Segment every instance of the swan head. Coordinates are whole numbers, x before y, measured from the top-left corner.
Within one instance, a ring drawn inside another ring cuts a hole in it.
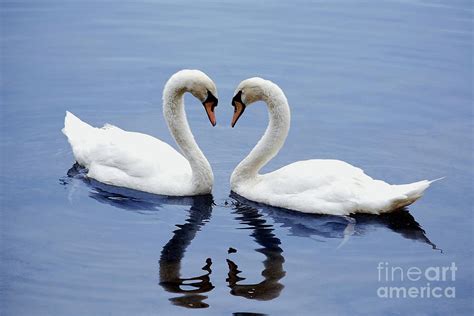
[[[203,72],[199,70],[193,70],[185,69],[174,74],[170,79],[165,87],[165,91],[168,85],[174,85],[176,90],[182,92],[182,93],[187,92],[191,93],[194,97],[201,101],[204,107],[210,122],[214,127],[216,124],[216,120],[214,110],[217,105],[218,105],[217,90],[215,83]]]
[[[254,77],[245,80],[240,83],[235,91],[234,96],[232,100],[232,105],[234,108],[234,114],[232,119],[231,126],[234,127],[238,120],[245,110],[247,106],[253,103],[264,99],[267,94],[266,91],[266,86],[271,82],[258,77]]]

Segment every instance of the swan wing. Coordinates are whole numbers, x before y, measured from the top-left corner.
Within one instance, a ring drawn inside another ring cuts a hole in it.
[[[172,194],[173,189],[178,189],[176,184],[189,182],[191,178],[191,169],[189,163],[184,157],[168,144],[154,137],[141,133],[125,131],[115,126],[108,124],[101,128],[95,128],[82,121],[71,113],[67,111],[63,132],[67,137],[73,151],[74,156],[77,162],[88,169],[88,176],[101,182],[108,184],[126,187],[148,192],[162,194]],[[175,182],[177,188],[172,188]],[[169,187],[168,191],[162,186]]]
[[[423,195],[424,190],[429,186],[430,182],[426,180],[406,185],[392,185],[380,180],[376,180],[365,174],[363,170],[340,160],[315,159],[296,162],[270,173],[262,175],[258,178],[254,187],[245,194],[251,195],[260,202],[309,213],[316,213],[338,215],[346,215],[359,212],[372,213],[377,214],[390,211],[410,204]]]

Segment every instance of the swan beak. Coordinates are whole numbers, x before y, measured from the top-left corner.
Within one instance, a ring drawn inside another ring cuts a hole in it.
[[[234,106],[234,112],[231,124],[232,128],[234,127],[240,117],[243,113],[246,107],[244,103],[242,102],[241,97],[242,92],[240,90],[234,97],[232,101],[232,106]]]
[[[210,122],[213,125],[211,126],[216,126],[216,120],[214,110],[218,103],[218,99],[209,91],[208,90],[208,95],[207,99],[203,102],[203,105],[204,107]]]

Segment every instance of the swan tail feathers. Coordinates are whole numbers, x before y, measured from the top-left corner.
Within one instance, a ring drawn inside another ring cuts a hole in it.
[[[406,195],[411,199],[415,198],[416,199],[420,198],[424,193],[425,190],[433,183],[441,180],[445,178],[443,177],[440,178],[432,180],[424,180],[409,184],[404,185],[400,186],[407,189],[408,190],[403,193]]]
[[[422,197],[425,191],[430,185],[432,183],[443,179],[444,177],[433,180],[424,180],[408,184],[400,185],[393,185],[396,191],[397,196],[390,201],[391,207],[389,207],[393,210],[407,206],[411,204],[417,200]]]
[[[424,180],[413,183],[397,186],[400,191],[400,193],[402,193],[408,197],[409,198],[417,198],[421,197],[423,193],[429,186],[431,182],[427,180]]]
[[[79,118],[67,110],[64,122],[64,127],[62,130],[63,134],[67,136],[70,140],[80,135],[85,132],[89,132],[93,130],[94,130],[94,128],[88,124],[79,119]]]
[[[429,182],[430,184],[444,179],[447,177],[444,176],[433,180],[431,180]]]
[[[97,129],[84,122],[77,117],[73,114],[67,111],[65,116],[64,127],[62,130],[63,134],[67,137],[68,141],[70,144],[76,161],[82,166],[87,166],[89,161],[87,153],[89,150],[90,145],[88,139],[94,139],[95,133]]]

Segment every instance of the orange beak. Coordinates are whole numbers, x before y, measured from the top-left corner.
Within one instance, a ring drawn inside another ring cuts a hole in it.
[[[210,122],[213,125],[211,126],[215,126],[216,124],[216,120],[214,110],[218,103],[218,99],[212,95],[212,94],[209,90],[207,99],[203,102],[203,105],[204,107]]]
[[[242,92],[240,90],[234,97],[232,101],[232,105],[234,106],[234,112],[231,124],[232,128],[234,127],[240,117],[243,113],[246,107],[244,103],[242,102],[241,97]]]

